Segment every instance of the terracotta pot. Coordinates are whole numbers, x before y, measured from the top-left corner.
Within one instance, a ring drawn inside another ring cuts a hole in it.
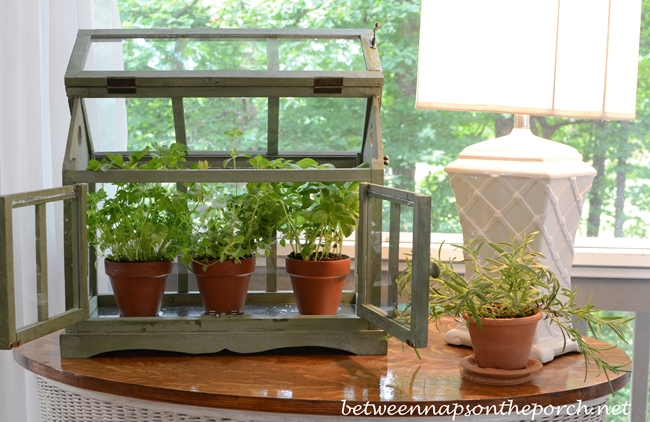
[[[216,312],[220,313],[242,313],[244,308],[251,275],[255,270],[256,261],[255,257],[242,259],[238,265],[233,261],[191,262],[191,269],[196,277],[199,290],[206,313]],[[202,266],[208,265],[204,272]]]
[[[351,259],[344,255],[341,260],[318,261],[307,261],[286,257],[286,270],[290,277],[298,310],[301,315],[333,315],[337,313],[345,280],[350,271],[351,265]]]
[[[136,317],[157,316],[160,311],[167,278],[172,270],[172,263],[168,261],[142,262],[116,262],[105,259],[105,272],[109,277],[120,316],[125,317]]]
[[[481,318],[482,329],[480,331],[474,320],[465,315],[465,319],[469,319],[469,332],[476,361],[479,367],[510,370],[526,368],[530,357],[530,353],[538,323],[543,313],[539,312],[532,316],[520,318]]]

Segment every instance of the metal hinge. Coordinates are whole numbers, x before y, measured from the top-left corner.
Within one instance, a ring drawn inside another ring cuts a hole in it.
[[[106,85],[108,94],[136,94],[136,86],[135,77],[106,77]]]
[[[320,78],[314,78],[314,83],[313,92],[316,94],[338,94],[342,93],[343,83],[343,77],[322,77]]]

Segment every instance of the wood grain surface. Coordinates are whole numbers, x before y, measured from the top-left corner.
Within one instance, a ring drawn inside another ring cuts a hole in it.
[[[437,405],[460,403],[474,405],[498,405],[509,400],[514,404],[564,405],[605,396],[610,393],[610,386],[604,374],[599,375],[592,364],[585,380],[585,365],[583,355],[576,353],[563,355],[548,363],[525,384],[516,386],[486,386],[463,380],[459,360],[472,353],[470,348],[446,345],[441,334],[432,324],[429,329],[429,347],[420,350],[422,360],[408,347],[393,339],[389,341],[389,353],[385,356],[358,356],[322,349],[277,351],[251,355],[224,353],[212,355],[189,355],[140,351],[113,353],[86,359],[60,359],[58,332],[13,349],[14,360],[29,371],[58,382],[80,388],[139,399],[198,406],[271,412],[341,415],[343,399],[350,405],[372,402],[376,403]],[[617,347],[606,352],[606,359],[613,364],[629,362],[629,357]],[[630,372],[618,375],[610,374],[611,388],[618,390],[630,380]],[[456,325],[451,319],[441,324],[443,332]]]

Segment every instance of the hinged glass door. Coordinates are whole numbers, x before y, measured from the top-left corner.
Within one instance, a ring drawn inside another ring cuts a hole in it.
[[[88,260],[86,214],[86,185],[73,185],[31,192],[0,196],[0,349],[9,349],[82,321],[88,318],[89,310],[88,285]],[[59,277],[53,267],[59,267],[65,284],[65,294],[61,295],[58,289],[51,289],[52,277]],[[16,286],[17,280],[23,282],[25,286]],[[59,304],[51,296],[60,296]]]
[[[360,189],[360,203],[361,207],[357,254],[358,289],[357,314],[398,339],[414,347],[423,347],[427,346],[428,322],[428,299],[430,267],[431,197],[392,188],[371,184],[361,184]],[[398,278],[405,264],[407,258],[413,269],[413,281],[398,288]],[[382,219],[389,220],[388,227],[383,227]]]

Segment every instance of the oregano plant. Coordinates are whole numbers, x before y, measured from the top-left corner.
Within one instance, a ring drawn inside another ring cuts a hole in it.
[[[267,217],[268,211],[273,209],[274,199],[268,197],[269,190],[262,188],[260,184],[247,184],[244,189],[235,184],[234,189],[228,189],[221,183],[193,183],[188,186],[187,193],[190,204],[194,204],[192,213],[193,223],[189,241],[183,249],[181,259],[187,266],[193,261],[203,264],[204,269],[213,262],[222,262],[229,260],[239,263],[243,259],[255,256],[258,250],[264,250],[268,255],[270,244],[274,242],[275,222]],[[242,154],[237,151],[236,140],[243,133],[234,128],[223,133],[229,138],[229,157],[223,164],[224,168],[237,169],[237,159],[250,158],[250,154]],[[193,167],[200,170],[210,170],[207,161],[202,161]]]

